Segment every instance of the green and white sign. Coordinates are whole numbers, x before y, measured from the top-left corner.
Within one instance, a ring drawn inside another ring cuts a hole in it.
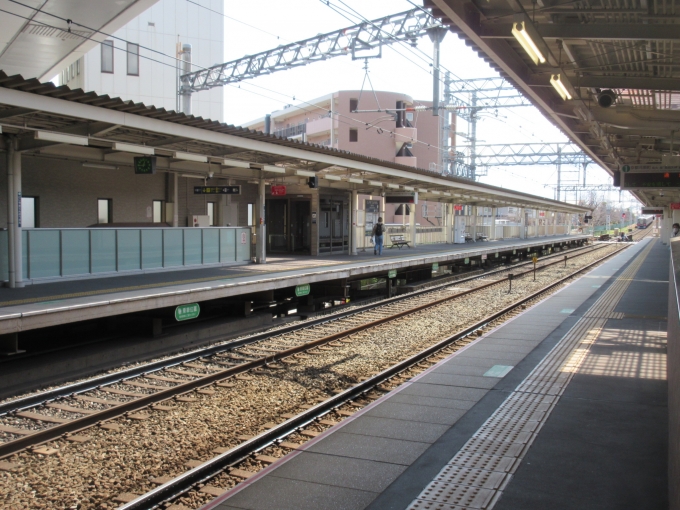
[[[296,286],[295,291],[295,295],[298,297],[309,295],[310,291],[310,285],[308,284],[302,284],[304,285],[300,285]]]
[[[397,270],[395,269],[388,271],[388,278],[390,278],[391,279],[396,277],[397,275]]]
[[[175,312],[175,317],[177,321],[182,321],[197,318],[200,313],[200,306],[196,303],[191,304],[187,304],[176,307]]]
[[[432,269],[433,273],[434,271],[438,271],[439,267],[439,264],[437,263],[433,263],[432,265]]]
[[[631,168],[630,165],[623,165],[621,168],[622,172],[626,173],[630,172]]]

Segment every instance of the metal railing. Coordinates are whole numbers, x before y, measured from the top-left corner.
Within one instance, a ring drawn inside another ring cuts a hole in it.
[[[249,227],[210,227],[206,228],[140,228],[22,229],[22,279],[36,279],[136,272],[208,265],[216,265],[251,261],[251,232]],[[8,281],[7,230],[1,230],[0,235],[0,280]]]

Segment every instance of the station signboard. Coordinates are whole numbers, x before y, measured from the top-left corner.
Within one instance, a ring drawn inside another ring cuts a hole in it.
[[[386,203],[407,204],[418,204],[418,192],[396,192],[394,193],[387,193],[385,197]]]
[[[302,297],[310,294],[310,285],[308,284],[303,284],[295,287],[295,293],[296,297]]]
[[[285,196],[286,194],[286,186],[284,185],[272,185],[271,188],[271,195],[274,196]]]
[[[680,168],[676,171],[670,171],[665,169],[674,167],[657,167],[657,169],[662,171],[648,172],[626,173],[622,174],[621,185],[621,190],[640,189],[659,189],[680,187]]]
[[[378,200],[372,200],[366,199],[365,202],[365,212],[368,213],[379,213],[380,211],[380,201]]]
[[[175,317],[177,321],[182,321],[197,318],[200,313],[200,307],[198,303],[192,303],[178,306],[175,310]]]
[[[670,209],[673,210],[680,210],[680,203],[671,203],[670,205]]]
[[[621,170],[624,174],[641,173],[663,173],[667,172],[672,173],[676,173],[680,172],[680,165],[671,165],[649,164],[632,164],[630,165],[622,165]]]
[[[199,195],[220,195],[224,194],[235,195],[240,195],[241,186],[194,186],[194,194]]]
[[[662,215],[665,213],[664,212],[663,208],[655,207],[642,207],[641,212],[642,215]]]

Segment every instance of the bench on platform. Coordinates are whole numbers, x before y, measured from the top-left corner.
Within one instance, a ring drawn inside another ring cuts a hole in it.
[[[410,248],[409,243],[409,241],[405,240],[404,236],[402,235],[390,235],[391,244],[390,248],[397,247],[400,249],[403,246]]]
[[[475,242],[475,241],[472,236],[468,233],[464,233],[464,239],[466,243],[471,242]]]
[[[488,236],[487,236],[482,233],[477,233],[476,236],[476,240],[479,241],[488,241]]]

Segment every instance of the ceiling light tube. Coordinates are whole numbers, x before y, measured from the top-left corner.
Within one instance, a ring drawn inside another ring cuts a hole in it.
[[[397,184],[388,183],[387,186],[388,187],[394,189],[399,189],[399,185]]]
[[[327,180],[339,181],[342,180],[340,176],[330,174],[326,174],[321,177]]]
[[[280,167],[275,165],[264,165],[262,169],[263,170],[268,172],[285,174],[286,173],[286,169],[284,167]]]
[[[550,82],[553,87],[564,101],[573,99],[571,95],[565,85],[561,80],[561,74],[552,74],[551,77]]]
[[[352,178],[348,178],[348,182],[352,183],[363,184],[363,179]]]
[[[38,140],[77,145],[83,146],[87,146],[89,142],[88,137],[79,136],[45,131],[36,131],[34,135],[34,139]]]
[[[418,192],[425,193],[429,192],[428,191],[427,189],[422,188],[418,188]]]
[[[527,30],[527,21],[513,22],[512,34],[517,40],[532,60],[537,66],[539,62],[542,64],[546,62],[545,58],[534,41],[529,34]]]
[[[207,156],[200,155],[191,153],[174,151],[173,154],[173,158],[176,159],[188,161],[207,163]]]
[[[245,168],[250,168],[250,163],[245,161],[227,159],[223,159],[221,163],[222,166],[230,167]]]
[[[404,190],[411,191],[415,191],[415,188],[410,186],[403,186]]]
[[[367,181],[369,185],[373,186],[380,187],[382,186],[382,182],[378,181],[374,181],[370,180],[368,181]]]
[[[152,147],[135,145],[131,144],[124,143],[114,142],[112,149],[117,151],[126,152],[145,155],[154,155],[156,150]]]
[[[201,179],[205,179],[208,177],[204,175],[188,174],[179,174],[179,177],[190,178]]]
[[[119,168],[118,166],[102,164],[85,162],[80,166],[84,167],[89,168],[103,169],[116,170]]]
[[[296,170],[295,173],[295,175],[307,177],[313,177],[317,175],[316,173],[312,171]]]

